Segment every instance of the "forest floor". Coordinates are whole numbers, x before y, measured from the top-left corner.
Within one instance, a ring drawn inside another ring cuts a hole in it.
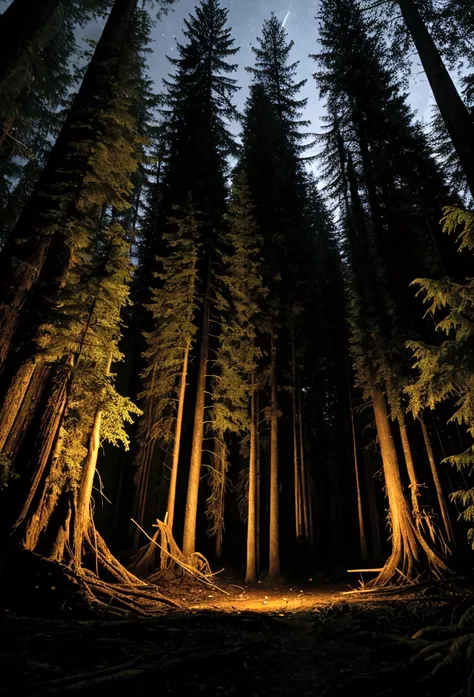
[[[0,694],[20,696],[125,694],[130,697],[152,694],[162,696],[195,695],[218,697],[230,695],[246,697],[279,697],[295,695],[299,697],[361,697],[390,694],[404,679],[403,665],[410,653],[410,636],[427,625],[452,623],[457,608],[465,602],[458,594],[429,588],[417,593],[395,595],[345,594],[348,585],[326,586],[256,586],[223,585],[224,593],[209,587],[192,588],[177,584],[172,597],[184,608],[168,609],[155,617],[130,617],[124,620],[107,618],[106,614],[94,619],[81,620],[64,617],[26,617],[7,608],[0,609]],[[435,687],[419,690],[418,695],[447,695],[453,692],[437,680]],[[416,693],[402,688],[400,693],[407,697]]]

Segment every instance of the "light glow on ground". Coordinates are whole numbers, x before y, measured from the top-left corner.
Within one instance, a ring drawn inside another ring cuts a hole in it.
[[[191,605],[190,610],[208,610],[219,611],[228,613],[249,612],[283,614],[290,613],[308,612],[342,599],[342,592],[348,589],[347,585],[334,586],[327,588],[318,588],[295,586],[267,587],[263,586],[239,588],[234,585],[235,593],[229,596],[210,588],[208,593],[204,594],[201,602]]]

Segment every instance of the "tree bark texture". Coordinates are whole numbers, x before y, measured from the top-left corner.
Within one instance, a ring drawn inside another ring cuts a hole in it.
[[[257,479],[256,460],[257,440],[256,407],[255,380],[252,372],[251,381],[251,407],[250,422],[249,445],[249,468],[248,491],[247,543],[246,568],[245,580],[250,583],[255,582],[257,577],[256,550],[256,519],[257,497]]]
[[[204,301],[201,342],[198,371],[192,442],[190,465],[187,496],[185,507],[185,516],[183,538],[183,552],[186,558],[190,558],[195,551],[196,529],[199,489],[202,461],[202,449],[204,429],[205,394],[209,347],[210,302],[210,268],[209,266],[206,294]]]

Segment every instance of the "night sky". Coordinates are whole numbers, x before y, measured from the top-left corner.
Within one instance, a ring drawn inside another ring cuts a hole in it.
[[[310,131],[320,132],[322,128],[320,118],[324,111],[324,105],[320,102],[316,85],[312,76],[317,66],[308,54],[318,53],[318,23],[315,18],[319,8],[319,0],[221,0],[221,5],[229,9],[229,22],[235,42],[235,46],[241,48],[234,60],[239,66],[238,71],[233,75],[242,89],[236,94],[236,104],[240,111],[245,104],[251,75],[245,71],[245,67],[253,64],[252,45],[256,45],[264,21],[274,12],[285,26],[289,36],[294,42],[292,61],[300,61],[298,79],[308,79],[301,93],[301,98],[308,98],[307,110],[303,118],[311,121]],[[176,41],[185,42],[182,34],[183,20],[193,12],[199,0],[177,0],[172,10],[157,23],[152,33],[152,53],[148,55],[149,74],[156,82],[156,91],[162,91],[161,79],[169,73],[171,67],[167,60],[166,55],[173,56],[176,49]],[[410,102],[421,120],[428,121],[431,115],[431,94],[429,86],[417,60],[414,60]],[[87,35],[95,39],[99,37],[101,28],[96,25],[86,29]],[[238,131],[236,123],[231,130]]]
[[[299,78],[308,80],[300,95],[308,98],[307,112],[304,117],[312,122],[311,130],[321,131],[320,117],[324,112],[312,74],[317,67],[309,55],[318,52],[318,23],[315,18],[319,8],[319,0],[221,0],[221,5],[229,9],[229,22],[236,45],[241,49],[234,59],[239,65],[238,71],[235,75],[241,88],[236,97],[238,109],[243,108],[248,92],[248,87],[251,76],[246,72],[245,67],[253,64],[252,45],[256,45],[264,21],[273,11],[285,26],[289,36],[294,42],[292,57],[293,61],[300,61],[299,70]],[[177,0],[173,10],[158,23],[153,32],[153,53],[149,56],[150,74],[157,82],[157,87],[161,90],[161,77],[167,74],[169,66],[165,55],[173,56],[175,49],[175,40],[183,41],[182,31],[183,19],[192,13],[198,0]],[[424,75],[417,75],[421,69],[415,63],[411,88],[410,102],[417,111],[419,118],[425,120],[430,116],[431,93]]]

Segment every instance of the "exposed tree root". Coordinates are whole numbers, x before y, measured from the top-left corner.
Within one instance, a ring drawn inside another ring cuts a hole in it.
[[[149,570],[151,562],[156,567],[156,553],[160,553],[159,569],[155,571],[146,577],[147,582],[153,584],[157,583],[166,575],[179,573],[187,575],[195,580],[223,593],[228,595],[228,592],[219,587],[214,580],[218,572],[213,573],[207,560],[202,554],[195,552],[190,559],[186,559],[173,537],[170,527],[165,523],[157,519],[154,525],[157,529],[152,538],[134,521],[133,521],[150,542],[138,550],[133,559],[134,569],[141,572]]]
[[[121,617],[134,613],[141,616],[159,614],[164,606],[181,607],[180,603],[168,598],[153,585],[138,578],[125,568],[110,551],[100,535],[91,524],[84,538],[84,564],[59,562],[25,549],[12,549],[2,570],[0,581],[2,596],[6,605],[26,614],[30,612],[58,615],[65,612],[82,615],[87,614]]]

